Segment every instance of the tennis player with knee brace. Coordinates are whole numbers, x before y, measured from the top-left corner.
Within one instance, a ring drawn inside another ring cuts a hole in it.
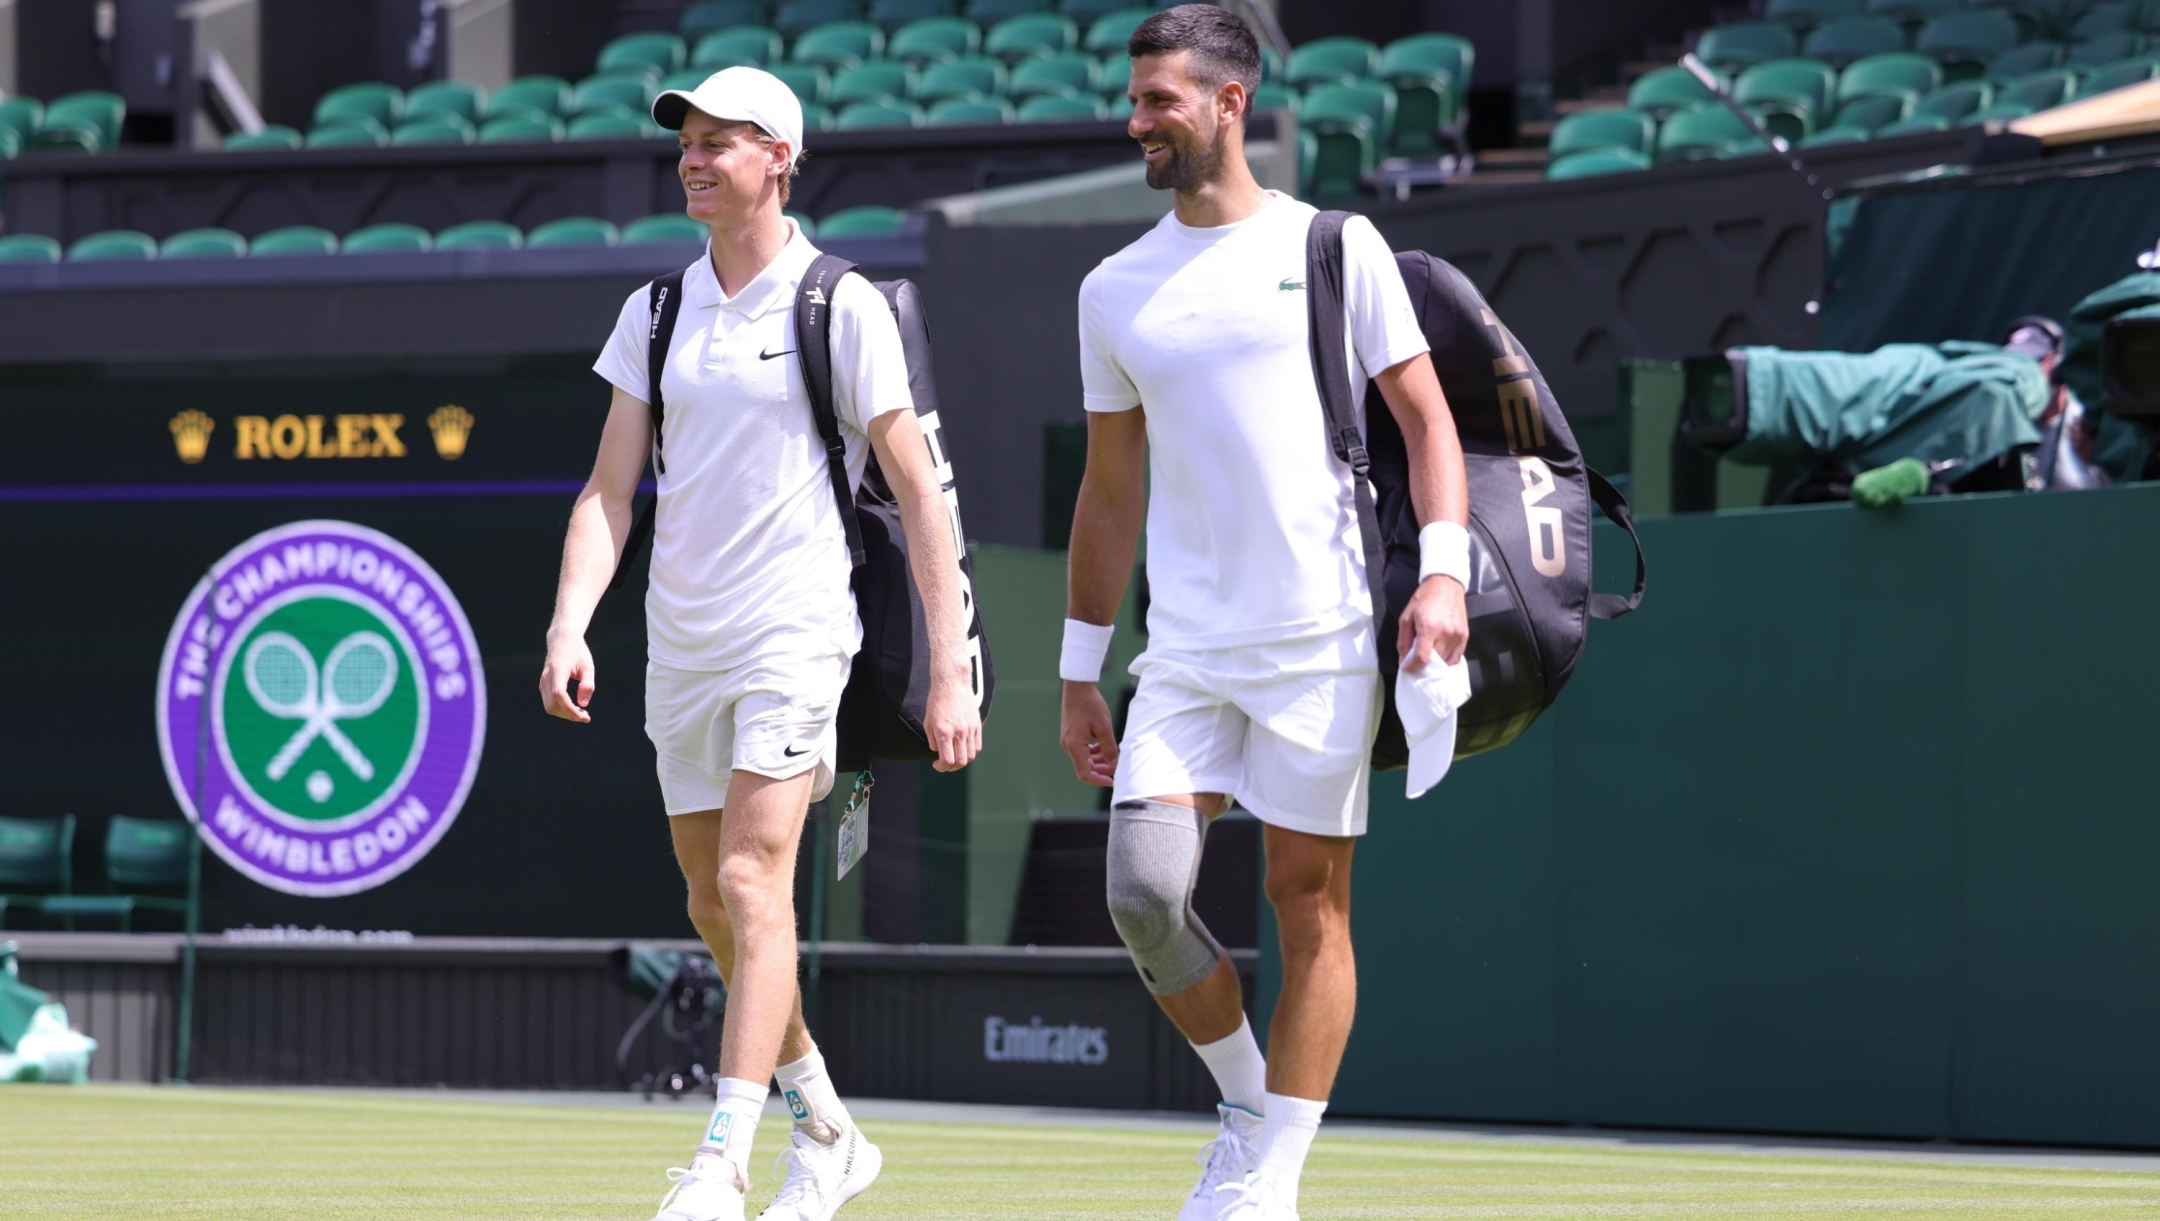
[[[1383,697],[1349,467],[1330,453],[1310,358],[1304,249],[1313,207],[1258,187],[1245,163],[1242,128],[1261,69],[1255,38],[1228,10],[1198,3],[1156,12],[1131,35],[1132,135],[1142,143],[1150,186],[1176,192],[1173,214],[1090,274],[1080,293],[1080,338],[1090,446],[1071,539],[1061,738],[1082,780],[1114,789],[1107,876],[1110,912],[1144,982],[1211,1070],[1223,1093],[1222,1126],[1179,1221],[1294,1221],[1300,1174],[1346,1044],[1356,999],[1349,913],[1351,852],[1367,821],[1367,764]],[[1411,670],[1460,657],[1466,642],[1467,484],[1459,443],[1416,316],[1387,246],[1368,222],[1355,218],[1342,229],[1354,403],[1375,382],[1407,442],[1426,575],[1399,626],[1398,647]],[[1207,825],[1235,800],[1263,822],[1267,892],[1279,926],[1285,975],[1265,1058],[1246,1020],[1236,970],[1191,908]],[[1148,648],[1130,669],[1139,682],[1120,743],[1097,683],[1144,520],[1147,536]]]

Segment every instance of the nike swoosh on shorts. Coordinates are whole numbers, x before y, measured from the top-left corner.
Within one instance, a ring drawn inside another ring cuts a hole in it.
[[[795,350],[785,350],[780,352],[771,352],[761,351],[758,357],[762,360],[769,360],[790,354],[794,354]]]

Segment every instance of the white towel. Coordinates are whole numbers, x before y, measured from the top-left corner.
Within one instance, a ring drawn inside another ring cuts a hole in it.
[[[1457,712],[1472,694],[1467,662],[1459,660],[1450,666],[1433,659],[1419,675],[1404,669],[1398,672],[1395,701],[1409,747],[1406,792],[1410,799],[1418,798],[1438,784],[1450,768],[1456,744]]]

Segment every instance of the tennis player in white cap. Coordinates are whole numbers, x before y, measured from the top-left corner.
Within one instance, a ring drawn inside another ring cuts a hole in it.
[[[658,500],[648,601],[647,726],[692,919],[729,984],[715,1110],[689,1168],[679,1171],[655,1221],[742,1221],[753,1137],[775,1076],[795,1121],[784,1180],[765,1221],[824,1221],[877,1177],[882,1159],[843,1107],[803,1020],[798,989],[792,878],[807,805],[833,786],[836,712],[860,638],[842,523],[799,364],[793,314],[801,277],[818,252],[782,211],[802,148],[802,107],[780,79],[740,66],[655,99],[654,121],[679,133],[688,215],[711,226],[708,254],[687,269],[663,376]],[[860,276],[844,276],[830,292],[833,399],[856,480],[873,448],[899,502],[928,622],[934,672],[924,725],[941,771],[964,767],[979,750],[981,730],[966,655],[958,560],[935,464],[916,421],[899,330],[883,297]],[[549,713],[587,723],[595,671],[583,634],[631,531],[633,494],[654,443],[646,361],[654,319],[647,287],[628,298],[595,369],[616,388],[592,478],[573,509],[540,691]]]

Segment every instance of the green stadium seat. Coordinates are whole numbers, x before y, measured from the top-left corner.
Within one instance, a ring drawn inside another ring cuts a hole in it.
[[[641,139],[651,135],[652,122],[631,114],[619,112],[584,113],[571,120],[565,132],[565,139],[571,141]]]
[[[1053,123],[1099,121],[1108,118],[1108,109],[1101,100],[1093,97],[1065,97],[1053,95],[1039,95],[1021,102],[1016,111],[1016,121],[1023,123]]]
[[[822,238],[891,236],[903,231],[906,224],[906,214],[897,208],[870,205],[846,209],[829,214],[817,223],[817,233]]]
[[[601,218],[587,217],[567,217],[545,223],[534,228],[525,237],[524,246],[528,248],[604,247],[618,245],[621,234],[615,225]]]
[[[1911,117],[1884,126],[1874,133],[1875,138],[1888,138],[1899,136],[1944,131],[1953,126],[1953,121],[1940,114],[1916,114]]]
[[[1994,81],[2010,80],[2033,72],[2055,67],[2062,63],[2065,49],[2061,44],[2044,40],[2036,40],[2015,45],[1988,62],[1982,75],[1986,79]]]
[[[1849,64],[1839,76],[1837,98],[1841,101],[1873,96],[1891,96],[1915,99],[1928,95],[1943,84],[1943,71],[1931,58],[1913,53],[1900,52],[1867,57]]]
[[[1948,13],[1929,19],[1916,36],[1913,50],[1931,56],[1944,66],[1946,79],[1970,79],[1981,76],[1987,63],[2019,42],[2017,22],[2008,14],[2000,11],[1985,10]]]
[[[488,99],[483,114],[486,120],[531,111],[559,117],[570,113],[574,93],[569,83],[561,78],[547,75],[532,75],[515,79],[494,92]]]
[[[406,95],[404,117],[409,120],[420,116],[444,113],[452,114],[469,125],[476,125],[485,111],[487,98],[485,89],[472,82],[449,80],[428,83],[415,88]]]
[[[1815,132],[1801,142],[1800,147],[1806,149],[1844,144],[1864,142],[1872,138],[1872,133],[1864,128],[1833,125]]]
[[[336,88],[318,99],[313,114],[313,127],[320,128],[351,118],[363,118],[373,122],[386,132],[397,124],[403,114],[404,94],[396,87],[382,82],[364,82]]]
[[[1738,143],[1753,150],[1765,147],[1740,119],[1722,104],[1712,103],[1673,113],[1660,125],[1653,158],[1659,164],[1681,161],[1707,159],[1725,155]]]
[[[303,134],[292,128],[279,125],[267,125],[257,133],[236,132],[225,135],[220,146],[227,151],[287,151],[300,149],[304,142]]]
[[[1652,163],[1649,157],[1638,151],[1619,148],[1595,148],[1574,152],[1558,158],[1548,164],[1545,170],[1545,178],[1550,181],[1560,181],[1621,173],[1636,172],[1649,169]]]
[[[977,56],[931,65],[921,74],[915,97],[924,101],[964,100],[979,97],[989,98],[1004,95],[1007,76],[1004,64],[992,59]]]
[[[1806,31],[1826,21],[1860,14],[1862,6],[1861,0],[1770,0],[1763,13],[1766,19],[1777,21],[1797,31]]]
[[[687,44],[694,46],[710,34],[739,27],[765,25],[770,18],[770,5],[763,0],[700,0],[686,8],[679,19],[677,30]]]
[[[2086,9],[2077,16],[2067,32],[2071,41],[2085,41],[2104,34],[2134,31],[2140,27],[2140,17],[2137,4],[2119,2],[2098,4]]]
[[[1051,12],[1054,7],[1050,0],[967,0],[963,13],[971,19],[987,26],[1016,16]]]
[[[891,33],[912,23],[927,19],[951,19],[957,17],[958,7],[956,0],[872,0],[866,19]]]
[[[541,142],[554,142],[564,139],[565,130],[561,121],[552,115],[536,111],[525,111],[520,113],[503,114],[488,120],[478,129],[477,142],[484,144]]]
[[[1683,67],[1674,66],[1654,70],[1637,79],[1630,88],[1627,97],[1627,106],[1661,119],[1668,114],[1713,100],[1715,95]]]
[[[1001,97],[974,98],[954,97],[938,101],[929,108],[925,125],[933,127],[995,125],[1016,122],[1016,113],[1010,102]]]
[[[177,896],[125,893],[122,888],[158,887],[180,890],[188,885],[190,851],[194,841],[193,829],[180,819],[154,820],[117,815],[109,823],[105,846],[105,870],[110,894],[60,894],[45,897],[39,906],[47,922],[58,916],[72,928],[75,918],[90,916],[117,919],[123,932],[131,932],[134,912],[145,909],[187,912],[188,900]]]
[[[1083,53],[1075,52],[1045,56],[1023,61],[1013,69],[1006,91],[1017,102],[1029,97],[1045,94],[1067,96],[1094,93],[1097,88],[1097,64],[1093,57]]]
[[[1656,124],[1647,114],[1618,107],[1578,112],[1563,116],[1556,122],[1548,144],[1548,153],[1556,160],[1571,154],[1593,149],[1617,148],[1639,153],[1647,152],[1652,146]]]
[[[621,73],[642,73],[657,76],[685,67],[687,57],[685,40],[678,34],[666,32],[639,32],[616,38],[603,47],[595,61],[595,74]]]
[[[829,131],[833,129],[836,121],[833,111],[825,104],[804,102],[802,105],[806,132],[815,131]]]
[[[1799,134],[1804,135],[1827,117],[1837,88],[1838,72],[1822,61],[1800,58],[1789,58],[1755,66],[1743,72],[1732,88],[1735,99],[1764,117],[1782,113],[1797,119],[1805,129]],[[1789,139],[1796,138],[1785,132],[1779,131]]]
[[[239,234],[226,228],[194,228],[171,235],[160,244],[158,256],[161,260],[182,259],[213,259],[246,257],[249,243]]]
[[[1879,95],[1856,98],[1843,102],[1835,115],[1833,126],[1852,128],[1872,133],[1882,127],[1909,117],[1916,103],[1910,96]]]
[[[823,68],[813,64],[777,63],[766,67],[768,71],[788,85],[804,105],[824,103],[831,75]]]
[[[1752,65],[1795,56],[1799,44],[1791,30],[1783,24],[1769,21],[1751,21],[1713,26],[1702,34],[1695,47],[1696,57],[1730,75]]]
[[[972,56],[978,52],[982,41],[981,28],[973,22],[959,17],[929,17],[910,22],[894,32],[887,44],[887,58],[920,64],[942,62]]]
[[[1152,10],[1142,7],[1126,7],[1112,10],[1094,18],[1088,25],[1081,48],[1099,56],[1125,56],[1130,37],[1139,24],[1153,14]],[[1080,15],[1067,9],[1064,14],[1078,19]]]
[[[45,106],[44,127],[86,125],[97,133],[98,151],[118,146],[126,112],[126,102],[117,94],[98,89],[69,94],[52,100]]]
[[[15,96],[0,100],[0,126],[12,130],[22,142],[27,143],[34,138],[43,121],[45,110],[43,103],[34,97]]]
[[[2146,41],[2142,34],[2125,31],[2095,37],[2072,48],[2064,62],[2067,66],[2091,69],[2097,69],[2132,59],[2145,47]]]
[[[1149,12],[1145,5],[1136,5],[1133,0],[1059,0],[1054,6],[1056,12],[1072,18],[1084,30],[1091,28],[1094,23],[1113,13],[1138,8]]]
[[[1972,116],[1972,125],[1978,125],[1990,122],[2010,122],[2027,117],[2033,113],[2033,108],[2023,104],[2014,102],[1998,102]]]
[[[1376,77],[1395,89],[1399,106],[1391,141],[1394,153],[1421,157],[1439,152],[1440,137],[1457,129],[1467,95],[1467,82],[1474,60],[1474,50],[1466,39],[1444,34],[1423,34],[1397,40],[1382,49]]]
[[[786,0],[775,10],[773,27],[792,40],[800,38],[819,26],[837,23],[860,21],[863,14],[859,0]]]
[[[37,234],[14,234],[0,238],[0,263],[58,263],[63,255],[60,245],[53,237]]]
[[[611,74],[589,77],[579,83],[573,94],[570,114],[581,115],[621,111],[634,115],[648,114],[658,79],[634,75]]]
[[[2080,75],[2070,69],[2050,69],[2028,74],[2015,80],[2000,83],[1993,105],[2008,103],[2026,106],[2035,112],[2048,109],[2073,99],[2077,94]]]
[[[1074,49],[1077,44],[1077,25],[1071,18],[1051,13],[1034,13],[1014,16],[997,23],[986,35],[983,49],[985,54],[1011,62],[1039,55],[1060,53]]]
[[[1122,102],[1130,111],[1130,100],[1127,96],[1131,72],[1131,61],[1129,57],[1119,54],[1108,57],[1099,66],[1096,81],[1096,91],[1115,106]]]
[[[730,66],[749,66],[766,67],[781,60],[784,48],[784,40],[779,32],[768,27],[751,26],[719,31],[700,40],[690,61],[690,66],[709,74]]]
[[[917,81],[914,69],[909,64],[890,61],[872,61],[838,71],[834,76],[827,96],[829,104],[843,108],[856,102],[882,102],[908,99],[914,96]]]
[[[1260,45],[1262,65],[1262,82],[1280,81],[1282,76],[1282,58],[1273,46],[1263,41]]]
[[[99,152],[103,147],[97,128],[88,122],[53,121],[49,119],[25,147],[27,151],[38,153],[70,153],[93,154]]]
[[[784,217],[794,222],[801,233],[806,237],[815,237],[817,232],[816,221],[804,214],[788,210],[783,212]]]
[[[1255,113],[1281,109],[1297,110],[1300,104],[1299,94],[1284,85],[1272,82],[1264,82],[1253,92],[1252,109]]]
[[[260,234],[250,242],[248,250],[250,257],[279,257],[328,255],[337,253],[340,245],[338,238],[328,230],[313,226],[298,225],[278,228]]]
[[[1129,121],[1135,109],[1132,99],[1124,94],[1103,96],[1105,118],[1123,123]]]
[[[1377,46],[1366,39],[1337,35],[1314,40],[1294,48],[1284,72],[1285,82],[1296,88],[1309,88],[1317,85],[1354,83],[1375,76],[1378,70],[1380,54]]]
[[[1950,125],[1959,125],[1968,121],[1972,115],[1992,104],[1994,97],[1994,86],[1987,81],[1977,80],[1951,84],[1931,91],[1917,103],[1910,120],[1941,117]]]
[[[345,236],[340,245],[340,254],[409,253],[425,252],[432,248],[435,240],[429,232],[417,226],[400,223],[382,223],[364,227]]]
[[[1927,21],[1937,16],[1957,11],[1966,6],[1964,0],[1866,0],[1865,9],[1868,14],[1897,22],[1911,30],[1916,30]]]
[[[454,114],[445,112],[425,115],[416,119],[408,118],[391,135],[391,145],[396,146],[460,145],[473,143],[478,135],[470,123]]]
[[[2080,97],[2091,96],[2142,83],[2160,76],[2160,56],[2122,62],[2101,69],[2085,81],[2080,89]]]
[[[28,888],[65,894],[71,889],[73,872],[72,851],[76,820],[72,813],[50,818],[0,817],[0,887],[9,890]],[[41,897],[0,893],[0,918],[4,918],[10,897],[36,907],[42,903]]]
[[[1840,68],[1867,57],[1907,50],[1906,34],[1896,22],[1880,17],[1864,16],[1843,18],[1825,22],[1814,29],[1803,42],[1802,55],[1824,61]]]
[[[657,85],[656,94],[672,90],[692,92],[714,73],[715,69],[694,67],[669,74],[661,78]]]
[[[921,107],[912,101],[895,100],[888,102],[859,102],[840,109],[835,125],[836,130],[846,131],[919,127],[924,125],[926,117]]]
[[[436,234],[433,248],[438,251],[453,250],[495,250],[516,249],[523,245],[523,235],[516,226],[501,221],[478,220],[455,225]]]
[[[135,261],[147,261],[157,257],[157,243],[146,234],[131,230],[111,230],[90,234],[72,244],[68,249],[66,257],[68,262]]]
[[[790,55],[791,61],[834,69],[846,67],[881,56],[885,41],[883,30],[867,22],[848,21],[827,23],[807,32],[797,41]]]
[[[1318,197],[1346,198],[1356,194],[1360,180],[1375,169],[1383,134],[1393,129],[1394,96],[1391,87],[1368,83],[1317,86],[1305,94],[1299,117],[1300,130],[1310,130],[1315,135],[1316,149],[1313,191]]]
[[[702,243],[709,239],[710,231],[708,226],[681,213],[663,213],[640,218],[625,225],[621,230],[620,245],[654,245]]]
[[[12,159],[21,153],[22,147],[22,139],[12,128],[0,127],[0,159]]]
[[[389,145],[389,134],[381,126],[365,116],[351,115],[325,126],[319,126],[308,134],[304,146],[309,149],[379,147]]]

